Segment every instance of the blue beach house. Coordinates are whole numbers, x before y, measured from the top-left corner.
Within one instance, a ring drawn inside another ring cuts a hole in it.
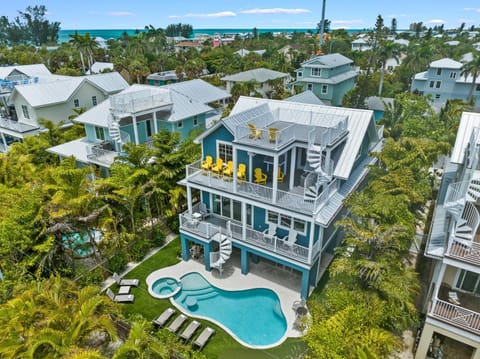
[[[202,159],[187,166],[186,177],[180,182],[186,186],[188,209],[179,216],[183,260],[188,260],[203,252],[205,270],[222,270],[225,263],[239,256],[242,274],[248,274],[251,265],[260,261],[270,264],[274,272],[283,268],[295,273],[301,297],[306,298],[319,281],[333,257],[335,248],[342,242],[341,230],[334,224],[345,215],[343,200],[362,183],[375,159],[369,156],[369,151],[380,151],[383,130],[374,123],[373,111],[326,106],[313,104],[245,97],[240,97],[229,116],[210,128],[196,139],[202,144]]]
[[[221,108],[226,99],[230,97],[228,93],[201,80],[194,80],[165,86],[133,85],[77,117],[74,122],[84,124],[86,136],[51,148],[47,151],[58,155],[62,158],[75,156],[78,166],[93,165],[96,169],[104,177],[108,176],[108,169],[116,157],[121,153],[123,144],[131,142],[137,144],[148,143],[152,140],[152,136],[163,129],[180,133],[181,139],[186,138],[192,130],[200,128],[205,129],[207,121],[219,117],[219,110],[206,105],[209,103],[219,102]]]
[[[302,63],[300,68],[296,70],[296,80],[293,84],[294,87],[298,87],[303,91],[310,90],[325,103],[335,106],[341,106],[344,94],[355,86],[355,81],[358,74],[352,69],[353,61],[340,54],[336,53],[327,55],[317,56]]]

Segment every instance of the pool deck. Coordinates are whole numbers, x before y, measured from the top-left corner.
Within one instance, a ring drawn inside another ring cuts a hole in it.
[[[273,347],[278,345],[289,337],[299,337],[303,334],[294,328],[294,323],[296,318],[296,314],[292,308],[293,302],[300,300],[300,282],[293,273],[263,263],[251,264],[250,271],[247,275],[242,274],[239,266],[235,264],[236,260],[232,258],[232,261],[226,263],[222,275],[215,269],[210,272],[205,270],[203,263],[195,260],[183,261],[175,265],[157,270],[151,273],[146,280],[150,292],[151,285],[158,279],[164,277],[172,277],[178,280],[185,274],[192,272],[198,272],[213,285],[224,290],[240,290],[256,288],[267,288],[272,290],[279,296],[282,309],[287,322],[287,331],[280,341],[269,347]],[[171,302],[177,309],[182,310],[171,298]],[[253,348],[259,348],[254,346],[249,346]]]

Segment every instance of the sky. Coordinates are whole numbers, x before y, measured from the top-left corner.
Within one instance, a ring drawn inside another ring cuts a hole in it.
[[[78,1],[52,0],[43,0],[40,4],[45,5],[48,11],[47,16],[50,21],[60,21],[62,29],[142,29],[147,25],[164,28],[169,24],[181,22],[191,24],[194,29],[209,28],[237,28],[250,29],[254,27],[261,28],[315,28],[321,18],[322,0],[241,0],[108,0],[82,0]],[[455,28],[462,24],[480,26],[480,0],[362,0],[326,0],[326,18],[330,20],[332,29],[340,28],[353,29],[373,28],[378,14],[383,17],[385,25],[390,26],[393,18],[397,19],[397,29],[407,29],[412,22],[423,22],[427,27],[444,24],[444,28]],[[18,14],[18,10],[23,10],[28,6],[36,5],[31,1],[17,0],[13,1],[2,0],[0,15],[5,15],[12,21]]]

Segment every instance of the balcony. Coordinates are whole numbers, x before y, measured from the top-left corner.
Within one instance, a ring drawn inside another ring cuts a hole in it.
[[[116,151],[106,148],[100,144],[95,145],[87,148],[87,153],[88,151],[87,157],[91,162],[97,164],[101,166],[108,167],[113,164],[114,160],[118,155]]]
[[[327,203],[329,198],[339,189],[339,181],[334,180],[315,198],[304,198],[304,187],[298,186],[288,190],[288,183],[279,184],[279,188],[274,194],[271,182],[266,185],[261,185],[246,181],[237,181],[236,194],[268,204],[274,204],[278,206],[290,209],[301,213],[310,215],[316,213]],[[230,193],[234,193],[233,181],[230,177],[225,179],[210,172],[201,169],[201,160],[186,166],[186,181],[198,184]]]
[[[0,128],[4,130],[8,130],[9,134],[13,135],[13,133],[20,135],[22,134],[31,132],[39,130],[40,127],[24,123],[18,122],[19,121],[13,119],[13,117],[8,116],[6,117],[0,117]]]
[[[243,234],[243,226],[237,222],[231,221],[230,228],[232,232],[232,238],[233,242],[249,244],[264,250],[277,254],[286,258],[291,259],[307,264],[311,264],[316,255],[320,252],[319,246],[320,242],[316,242],[314,246],[309,251],[309,248],[295,244],[289,245],[285,240],[267,235],[265,233],[254,230],[249,227],[245,227],[245,237]],[[207,241],[211,241],[218,233],[228,236],[227,223],[228,219],[212,213],[208,218],[201,220],[195,219],[188,211],[179,215],[180,223],[180,230],[200,236]]]
[[[480,267],[480,243],[476,242],[475,240],[471,241],[457,240],[459,239],[451,238],[448,249],[446,255],[451,258],[472,264]]]

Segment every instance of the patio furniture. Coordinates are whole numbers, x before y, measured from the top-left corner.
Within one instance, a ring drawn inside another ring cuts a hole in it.
[[[195,332],[200,326],[200,323],[194,320],[193,321],[189,323],[187,327],[180,333],[179,337],[185,340],[185,342],[186,342],[191,339],[191,338]]]
[[[217,175],[218,176],[220,176],[223,172],[223,160],[222,158],[218,158],[216,161],[216,164],[212,166],[211,171]]]
[[[205,203],[201,202],[199,205],[199,213],[201,214],[202,218],[202,220],[204,220],[209,217],[211,216],[211,212],[207,207]]]
[[[279,183],[283,183],[285,175],[285,173],[283,173],[280,167],[278,167],[278,171],[277,180]]]
[[[263,138],[263,135],[262,130],[256,128],[256,126],[252,124],[248,124],[249,130],[250,128],[250,133],[249,138],[255,140]]]
[[[271,240],[275,238],[276,236],[277,225],[272,223],[269,223],[268,228],[263,232],[264,234],[265,239]]]
[[[209,327],[206,327],[195,340],[192,345],[198,347],[198,350],[202,350],[202,349],[205,345],[209,339],[215,332],[215,330]]]
[[[279,139],[279,134],[280,134],[278,129],[276,128],[270,128],[268,129],[269,135],[269,142],[272,143],[276,143]]]
[[[262,172],[261,168],[255,168],[254,173],[254,178],[255,176],[254,183],[261,184],[266,184],[267,178],[268,178],[267,175]]]
[[[205,160],[201,163],[202,170],[207,171],[209,171],[211,169],[213,162],[213,160],[211,156],[206,156]]]
[[[115,295],[111,289],[109,287],[106,292],[107,295],[112,301],[120,303],[133,303],[134,301],[134,295],[132,294],[125,294]]]
[[[452,304],[459,305],[461,304],[457,293],[458,292],[450,291],[448,293],[448,301],[452,303]]]
[[[174,333],[176,333],[183,324],[187,319],[187,317],[183,314],[179,314],[172,323],[168,326],[167,327],[168,330]]]
[[[137,287],[139,284],[139,280],[137,279],[121,279],[119,275],[115,272],[112,274],[113,278],[117,284],[117,285],[122,286],[133,286]]]
[[[237,177],[239,181],[246,180],[246,165],[242,163],[240,163],[237,170]]]
[[[118,294],[121,295],[125,294],[129,294],[130,290],[131,287],[129,286],[120,286],[119,291],[118,289]]]
[[[232,177],[233,175],[233,161],[228,161],[227,163],[227,167],[224,168],[223,172],[223,176],[226,177]]]
[[[286,237],[283,238],[284,242],[284,244],[291,248],[296,241],[298,232],[295,230],[291,229],[289,232],[288,237],[284,238]]]
[[[158,327],[163,327],[166,323],[172,316],[176,311],[173,309],[169,307],[170,308],[165,309],[165,311],[158,317],[152,321],[153,324]]]

